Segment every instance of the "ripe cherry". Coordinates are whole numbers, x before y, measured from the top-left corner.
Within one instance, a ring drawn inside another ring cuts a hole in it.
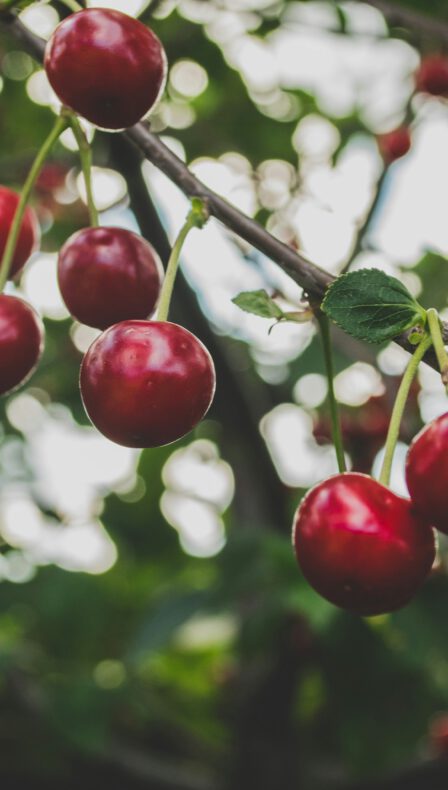
[[[0,297],[0,395],[6,394],[25,382],[36,368],[43,349],[43,327],[40,318],[31,306],[21,299],[3,294]]]
[[[411,498],[417,510],[439,530],[448,534],[448,413],[445,413],[426,426],[413,440],[408,451],[406,462],[406,480]]]
[[[407,154],[411,147],[411,135],[408,127],[399,127],[399,128],[384,134],[378,136],[378,143],[380,151],[386,163],[389,164],[402,157]]]
[[[136,234],[125,229],[101,227],[84,229],[70,237],[61,250],[58,263],[58,280],[61,293],[68,310],[80,322],[102,330],[125,319],[145,319],[152,313],[158,299],[163,271],[158,255],[148,242]]]
[[[357,473],[343,473],[330,478],[311,489],[301,502],[294,519],[293,538],[297,559],[305,577],[317,592],[335,605],[364,616],[376,615],[392,611],[406,604],[420,587],[430,570],[435,556],[434,532],[427,522],[415,513],[411,501],[398,496],[370,477]]]
[[[122,129],[133,125],[143,118],[155,104],[164,87],[166,76],[166,58],[162,45],[153,32],[139,21],[121,12],[109,9],[90,8],[76,13],[68,17],[59,24],[48,42],[45,53],[45,69],[50,83],[61,102],[97,126],[111,130]]]
[[[418,91],[437,96],[448,96],[448,58],[440,54],[434,54],[424,58],[416,74],[416,87]]]
[[[101,433],[118,444],[137,448],[161,446],[172,442],[188,433],[205,415],[213,398],[215,387],[215,370],[210,354],[200,341],[186,329],[174,323],[141,321],[124,321],[109,328],[93,342],[82,362],[80,384],[82,397],[88,416]]]
[[[430,723],[428,735],[429,735],[429,744],[434,756],[448,758],[448,714],[442,712],[435,715]]]
[[[19,273],[33,252],[37,249],[40,239],[40,232],[38,220],[33,209],[27,207],[24,214],[12,262],[9,273],[9,277],[12,278]],[[19,195],[15,192],[3,186],[0,186],[0,260],[3,255],[11,227],[19,201]]]

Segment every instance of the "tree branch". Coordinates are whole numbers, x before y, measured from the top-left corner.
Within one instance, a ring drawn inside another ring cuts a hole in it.
[[[422,34],[427,35],[448,44],[448,23],[441,20],[419,12],[402,5],[392,0],[357,0],[376,8],[382,13],[390,27],[396,26],[406,28],[421,37]]]
[[[252,245],[282,268],[316,302],[323,298],[326,288],[335,278],[327,272],[313,263],[273,236],[264,228],[207,187],[189,171],[188,167],[163,143],[159,137],[151,132],[147,124],[140,122],[123,133],[141,150],[147,160],[159,169],[189,197],[197,196],[207,201],[210,214],[220,221],[229,229]],[[17,39],[21,41],[27,52],[42,63],[45,46],[45,42],[26,28],[14,14],[7,12],[1,16],[1,22],[6,24]],[[408,352],[413,352],[414,348],[408,342],[406,333],[396,338],[396,342]],[[432,367],[437,367],[432,355],[425,359]],[[448,339],[448,324],[443,324],[444,340]],[[376,3],[384,0],[371,0]]]

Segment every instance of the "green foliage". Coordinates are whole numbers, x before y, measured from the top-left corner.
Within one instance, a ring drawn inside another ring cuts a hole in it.
[[[249,292],[243,292],[231,300],[242,310],[260,317],[281,319],[284,315],[284,313],[272,298],[268,294],[265,290],[260,290]]]
[[[290,522],[300,494],[280,481],[259,434],[259,420],[276,405],[290,402],[294,385],[303,375],[325,372],[318,337],[285,366],[287,377],[276,386],[268,386],[241,342],[215,335],[219,391],[210,418],[196,433],[173,446],[142,452],[137,470],[143,491],[98,492],[99,517],[118,548],[118,562],[105,574],[72,573],[53,566],[37,566],[34,579],[22,584],[0,580],[0,703],[2,711],[0,780],[7,786],[68,787],[75,772],[78,784],[102,786],[102,771],[112,752],[113,773],[124,750],[125,773],[119,787],[134,790],[131,753],[139,770],[154,765],[180,771],[170,786],[194,787],[198,768],[210,779],[201,786],[224,785],[226,771],[238,763],[282,765],[289,746],[300,768],[301,781],[287,785],[333,790],[331,776],[340,777],[345,788],[356,775],[358,787],[373,776],[393,774],[418,759],[432,714],[448,707],[447,629],[448,579],[444,571],[427,585],[413,604],[393,616],[367,623],[341,612],[314,593],[299,572],[291,547]],[[236,67],[231,68],[206,25],[191,22],[174,10],[166,19],[145,18],[163,40],[171,64],[189,57],[205,68],[209,86],[193,100],[182,99],[195,113],[195,123],[183,129],[166,126],[163,131],[183,143],[188,161],[235,151],[246,156],[256,189],[258,164],[277,157],[298,169],[298,155],[291,141],[298,122],[312,112],[326,116],[314,95],[300,88],[281,89],[296,101],[296,116],[286,121],[266,116]],[[203,559],[188,555],[180,545],[178,532],[165,520],[160,503],[166,487],[162,471],[173,453],[199,437],[215,442],[236,473],[236,498],[224,515],[227,544],[219,555]],[[330,288],[324,306],[329,316],[354,336],[379,343],[424,320],[424,313],[402,284],[378,271],[349,274]],[[18,188],[36,151],[52,125],[52,114],[27,96],[25,81],[4,76],[0,117],[0,182]],[[81,426],[89,424],[79,398],[78,379],[81,354],[71,341],[71,322],[46,320],[46,355],[28,387],[48,408],[63,405]],[[8,422],[10,398],[0,402],[0,486],[14,482],[28,492],[44,516],[62,519],[43,498],[31,466],[32,438]],[[70,234],[89,221],[80,201],[65,206],[35,193],[33,201],[42,216],[44,251],[55,252]],[[446,259],[430,251],[414,269],[422,281],[422,306],[446,307],[448,284]],[[287,316],[265,290],[241,294],[233,301],[245,311],[277,321]],[[250,12],[255,26],[248,34],[262,41],[280,26],[283,2]],[[330,118],[341,138],[333,157],[336,162],[354,135],[367,129],[356,109],[346,117]],[[109,136],[97,133],[93,158],[98,165],[115,167]],[[446,1],[407,0],[406,5],[440,19],[448,19]],[[58,145],[53,158],[73,178],[79,166],[76,154]],[[185,325],[206,334],[204,318],[192,305],[181,304]],[[355,360],[342,341],[335,350],[335,367],[339,373]],[[0,43],[2,56],[22,46],[2,29]],[[334,35],[350,35],[345,8],[339,11],[340,28]],[[296,675],[292,680],[278,663],[284,652]],[[256,216],[265,224],[276,210],[262,206]],[[314,422],[326,423],[324,407],[312,411]],[[143,780],[146,786],[160,786],[158,771]],[[15,549],[2,538],[0,556]],[[246,781],[231,787],[251,787]],[[415,408],[410,422],[419,420]]]
[[[392,339],[409,328],[425,324],[425,312],[400,281],[387,275],[380,270],[366,269],[342,275],[328,288],[322,307],[325,313],[346,332],[356,338],[373,343],[379,343]]]
[[[414,268],[414,272],[420,277],[422,285],[422,289],[419,296],[419,300],[425,308],[433,307],[438,310],[442,310],[447,306],[448,282],[448,260],[443,256],[430,250],[423,257]]]

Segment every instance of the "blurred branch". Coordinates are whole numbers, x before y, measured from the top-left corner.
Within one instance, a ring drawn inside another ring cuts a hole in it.
[[[165,761],[147,751],[142,752],[115,741],[91,751],[89,757],[100,765],[108,765],[122,773],[127,787],[146,787],[155,790],[218,790],[214,779],[203,771],[185,764],[173,765],[173,761]],[[13,668],[5,676],[7,685],[13,694],[16,704],[33,719],[37,727],[46,726],[51,719],[51,708],[48,703],[48,699],[43,689],[34,678],[17,668]],[[135,785],[138,780],[142,780],[144,784]]]
[[[159,6],[161,6],[163,0],[150,0],[144,9],[144,14],[147,15],[152,15],[158,10]]]
[[[182,160],[167,147],[158,136],[152,133],[146,123],[142,122],[124,132],[125,136],[135,144],[149,161],[159,169],[189,197],[197,196],[207,201],[210,214],[220,221],[228,228],[263,253],[278,265],[316,301],[321,300],[328,285],[334,280],[333,276],[295,251],[289,246],[274,237],[263,227],[208,188],[192,174]],[[29,54],[42,61],[45,46],[45,42],[26,28],[18,18],[7,12],[0,19],[22,43]],[[409,352],[414,350],[408,342],[406,333],[396,338],[396,342]],[[444,338],[448,340],[448,324],[443,323]],[[428,364],[436,367],[432,358],[427,357]]]
[[[383,186],[385,182],[388,170],[385,166],[376,185],[375,192],[367,213],[358,229],[354,245],[349,257],[340,274],[346,273],[357,256],[364,248],[364,244],[366,237],[370,231],[372,220],[382,198]]]
[[[406,28],[420,35],[423,34],[428,35],[443,41],[448,45],[448,23],[437,18],[433,18],[425,14],[402,5],[392,0],[357,0],[376,8],[382,13],[390,27],[401,27]]]
[[[226,425],[233,426],[222,437],[223,453],[233,468],[238,481],[235,503],[241,523],[265,526],[280,530],[289,529],[289,516],[287,512],[285,490],[276,472],[265,442],[260,434],[259,425],[261,418],[277,404],[271,388],[264,384],[249,368],[247,351],[237,342],[221,337],[212,331],[198,304],[196,296],[183,276],[181,270],[174,296],[172,308],[173,319],[186,326],[201,338],[212,355],[220,385],[215,396],[212,417],[217,413]],[[120,167],[120,171],[127,181],[131,206],[143,236],[156,248],[165,266],[168,260],[171,249],[168,237],[159,217],[142,174],[141,165],[144,158],[131,143],[120,135],[107,135],[113,165]]]

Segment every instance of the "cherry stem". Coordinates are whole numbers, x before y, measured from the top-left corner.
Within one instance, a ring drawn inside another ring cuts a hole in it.
[[[329,321],[325,315],[318,310],[316,316],[320,329],[327,377],[328,385],[328,398],[332,427],[332,436],[336,454],[339,471],[341,473],[346,471],[345,455],[338,406],[334,389],[334,369],[330,331]]]
[[[23,187],[14,217],[11,225],[3,255],[0,265],[0,293],[2,292],[8,278],[16,247],[26,207],[32,190],[42,167],[54,144],[68,125],[67,117],[63,114],[57,118],[52,130],[41,147],[31,167]]]
[[[68,113],[69,122],[76,140],[78,147],[84,179],[86,191],[87,204],[90,218],[90,223],[92,227],[99,227],[99,216],[94,200],[92,184],[92,150],[85,133],[78,119],[75,114],[70,111]]]
[[[444,345],[440,321],[437,311],[433,308],[429,308],[426,313],[430,332],[434,348],[437,358],[441,374],[442,381],[448,393],[448,355]]]
[[[379,478],[379,482],[386,486],[389,486],[393,459],[395,448],[398,440],[401,422],[412,382],[416,374],[418,367],[426,352],[432,344],[432,339],[430,335],[425,335],[420,342],[415,351],[408,364],[400,384],[397,394],[392,412],[385,448],[385,453],[381,471]]]
[[[180,254],[187,236],[192,228],[202,228],[208,219],[209,215],[208,210],[203,201],[197,198],[193,198],[192,203],[192,207],[183,226],[180,231],[173,246],[166,270],[157,313],[157,321],[165,321],[168,319],[169,309],[180,258]]]

